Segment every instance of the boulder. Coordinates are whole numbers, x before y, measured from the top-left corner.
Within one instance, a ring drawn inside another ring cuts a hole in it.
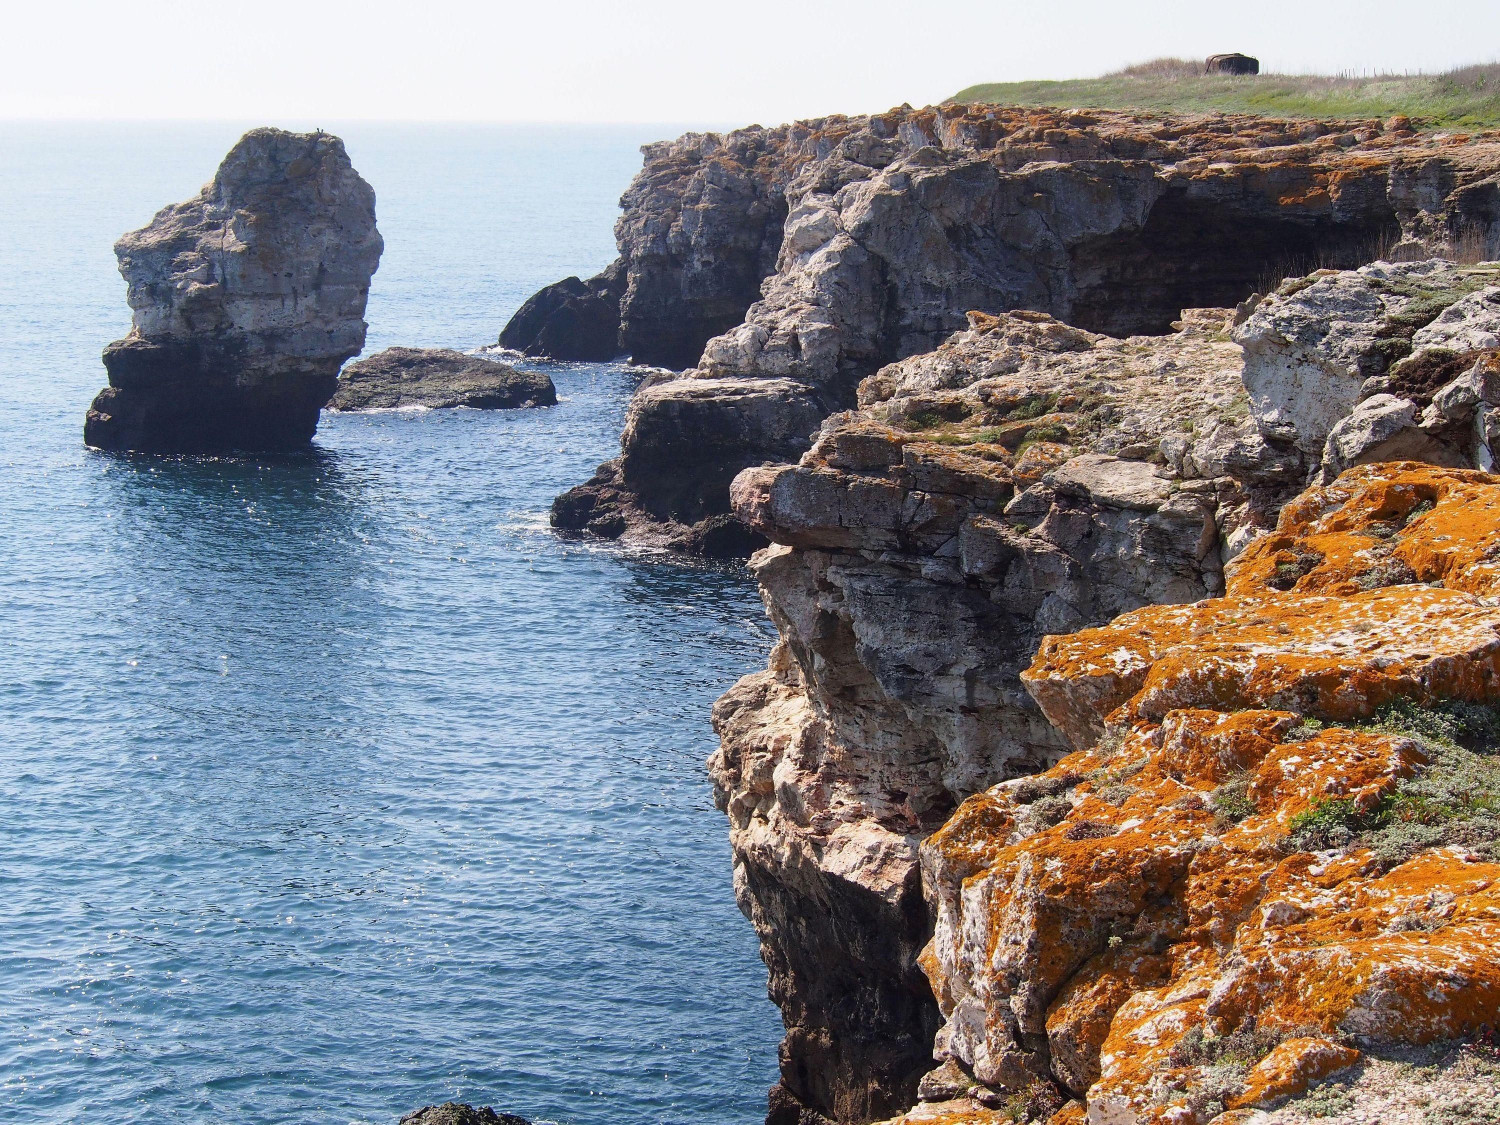
[[[163,208],[147,226],[124,235],[114,246],[133,313],[132,331],[103,352],[110,385],[92,402],[85,425],[85,443],[98,448],[150,452],[284,451],[309,444],[321,409],[334,392],[339,367],[364,346],[366,296],[383,247],[375,222],[375,193],[352,167],[341,139],[326,133],[297,134],[263,127],[249,132],[229,152],[211,182],[193,199]]]
[[[1209,56],[1205,63],[1204,74],[1218,74],[1238,76],[1259,75],[1260,65],[1256,58],[1238,53],[1227,53]]]
[[[450,349],[394,347],[346,366],[339,378],[337,391],[327,405],[335,411],[355,411],[407,407],[492,409],[556,405],[556,390],[550,378],[542,372],[520,371],[496,361]]]
[[[1422,353],[1444,348],[1451,352],[1494,346],[1500,306],[1490,295],[1500,281],[1500,267],[1493,263],[1467,266],[1432,259],[1406,263],[1377,262],[1353,271],[1322,270],[1285,284],[1261,301],[1233,334],[1245,351],[1244,381],[1257,427],[1267,440],[1290,444],[1315,457],[1320,456],[1332,430],[1364,396],[1371,379],[1398,378],[1404,361],[1417,362]]]
[[[620,300],[626,273],[618,262],[587,281],[570,277],[546,287],[527,300],[506,325],[499,338],[500,346],[529,355],[565,360],[604,362],[619,356]]]

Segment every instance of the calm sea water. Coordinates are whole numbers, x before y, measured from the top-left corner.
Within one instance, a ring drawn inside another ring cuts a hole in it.
[[[738,569],[691,568],[558,540],[545,527],[549,500],[613,452],[634,376],[613,365],[549,366],[563,402],[547,411],[398,413],[324,418],[314,456],[273,462],[117,458],[81,448],[82,411],[104,379],[98,351],[129,325],[110,242],[207,180],[238,126],[0,126],[0,1120],[32,1122],[386,1122],[419,1105],[456,1097],[560,1122],[750,1123],[762,1114],[779,1032],[750,929],[732,905],[728,848],[703,772],[712,698],[762,660],[771,638],[752,586]],[[390,344],[479,346],[538,285],[609,261],[617,196],[640,163],[636,145],[672,130],[376,127],[340,127],[356,165],[375,187],[387,250],[369,303],[370,351]]]

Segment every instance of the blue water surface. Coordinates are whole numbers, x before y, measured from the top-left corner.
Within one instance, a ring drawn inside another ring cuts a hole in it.
[[[738,567],[692,567],[561,540],[545,526],[549,500],[612,454],[635,375],[620,365],[549,365],[562,402],[550,410],[325,416],[313,456],[266,461],[127,459],[82,449],[82,411],[104,379],[98,351],[129,326],[110,242],[207,180],[240,125],[0,125],[0,1120],[23,1122],[386,1122],[419,1105],[458,1097],[561,1123],[749,1123],[762,1116],[779,1030],[752,933],[733,905],[725,830],[703,772],[711,700],[762,661],[771,638],[752,585]],[[337,128],[376,194],[387,250],[369,302],[370,351],[392,344],[481,346],[538,285],[609,261],[617,197],[639,164],[637,146],[674,128],[429,127],[358,124]]]

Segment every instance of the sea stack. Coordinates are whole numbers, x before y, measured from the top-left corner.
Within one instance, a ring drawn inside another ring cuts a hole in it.
[[[333,394],[340,366],[364,347],[366,297],[384,245],[376,227],[374,190],[353,168],[340,138],[323,132],[301,134],[263,127],[241,137],[197,197],[162,209],[147,226],[124,235],[114,246],[134,317],[130,333],[106,348],[103,357],[110,384],[92,402],[85,425],[85,444],[103,449],[174,453],[258,452],[296,449],[310,443],[322,408]]]

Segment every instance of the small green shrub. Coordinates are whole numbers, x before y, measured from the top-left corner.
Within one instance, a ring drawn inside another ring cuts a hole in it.
[[[1382,708],[1364,728],[1416,740],[1430,760],[1427,768],[1416,777],[1401,781],[1394,792],[1372,808],[1360,811],[1351,799],[1323,799],[1293,818],[1289,826],[1287,842],[1299,850],[1320,850],[1353,846],[1369,847],[1385,866],[1394,866],[1434,847],[1459,845],[1492,859],[1500,857],[1500,720],[1500,708],[1459,702],[1424,708],[1409,701],[1399,701]]]
[[[1016,420],[1027,420],[1041,417],[1053,411],[1060,397],[1056,391],[1027,397],[1017,406],[1009,412],[1009,418]]]
[[[1255,804],[1248,794],[1248,788],[1253,776],[1247,771],[1236,775],[1215,789],[1210,796],[1210,806],[1218,819],[1228,823],[1236,823],[1254,815],[1258,811]]]
[[[1286,742],[1297,742],[1306,741],[1325,731],[1326,727],[1324,722],[1314,717],[1303,717],[1299,724],[1290,731],[1285,737]]]
[[[1292,1104],[1307,1116],[1316,1118],[1337,1117],[1351,1113],[1355,1108],[1353,1098],[1348,1094],[1346,1083],[1335,1083],[1313,1088],[1304,1096]]]
[[[1365,826],[1365,818],[1350,799],[1322,799],[1293,817],[1289,826],[1289,839],[1298,850],[1313,851],[1345,846],[1352,842],[1357,831]]]
[[[1031,429],[1016,450],[1018,454],[1038,442],[1049,442],[1066,443],[1070,435],[1066,426],[1056,422],[1042,424]]]

